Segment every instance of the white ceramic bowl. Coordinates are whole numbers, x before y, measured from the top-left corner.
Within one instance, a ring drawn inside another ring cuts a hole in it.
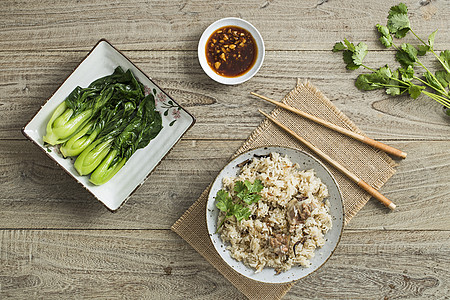
[[[195,122],[194,118],[159,87],[127,58],[107,41],[102,39],[97,44],[63,83],[46,102],[28,124],[22,130],[23,134],[40,148],[48,156],[110,210],[115,212],[145,180],[170,150]],[[151,141],[148,146],[135,152],[120,171],[109,181],[103,185],[97,186],[90,183],[88,176],[80,176],[75,169],[71,159],[66,159],[57,151],[57,147],[50,147],[45,144],[42,138],[46,131],[46,126],[54,110],[76,86],[86,87],[94,80],[112,73],[117,66],[121,66],[125,70],[131,69],[136,78],[145,85],[146,93],[154,93],[156,101],[156,108],[162,115],[163,128],[156,138]]]
[[[305,277],[317,270],[331,257],[339,242],[342,234],[344,223],[344,211],[341,193],[337,183],[332,175],[326,167],[318,160],[306,152],[291,148],[273,146],[257,148],[246,152],[233,159],[219,174],[211,186],[206,208],[206,219],[209,235],[214,246],[217,252],[228,265],[237,272],[244,276],[257,281],[269,283],[284,283],[294,281]],[[240,171],[240,167],[238,165],[256,156],[264,156],[273,152],[276,152],[286,156],[294,163],[298,163],[301,169],[314,169],[317,176],[327,185],[329,193],[330,211],[332,218],[332,227],[325,235],[325,242],[324,246],[315,250],[315,256],[310,260],[311,266],[307,268],[296,266],[287,271],[276,275],[274,268],[265,268],[259,273],[231,257],[230,253],[226,248],[227,244],[223,243],[218,233],[216,233],[219,210],[215,204],[215,197],[218,191],[223,188],[222,179],[225,177],[234,177],[238,175]]]
[[[228,85],[234,85],[242,83],[250,79],[258,72],[264,61],[265,51],[264,43],[262,37],[257,29],[251,23],[239,18],[230,17],[228,18],[220,19],[212,24],[203,32],[198,45],[198,56],[200,64],[206,74],[214,80],[220,83]],[[257,57],[255,62],[251,69],[242,75],[235,77],[225,77],[218,74],[211,68],[207,62],[206,55],[206,44],[209,38],[216,30],[226,26],[236,26],[247,30],[253,37],[256,43],[258,52],[257,53]]]

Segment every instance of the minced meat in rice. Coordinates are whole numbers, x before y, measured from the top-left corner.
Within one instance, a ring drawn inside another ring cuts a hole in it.
[[[261,197],[259,201],[248,206],[251,212],[250,217],[239,222],[233,217],[226,220],[219,232],[224,243],[230,243],[227,247],[232,257],[259,272],[265,267],[273,267],[277,273],[285,271],[296,265],[308,267],[317,247],[321,247],[325,244],[324,234],[331,229],[332,223],[328,201],[323,200],[328,197],[328,190],[325,184],[315,175],[314,170],[300,170],[298,164],[293,164],[287,156],[283,157],[277,153],[271,153],[269,157],[255,158],[243,166],[238,177],[227,177],[223,179],[224,188],[235,199],[234,185],[236,181],[248,180],[253,183],[257,179],[261,181],[264,187],[260,193]],[[220,212],[218,220],[219,225],[225,216],[225,212]]]

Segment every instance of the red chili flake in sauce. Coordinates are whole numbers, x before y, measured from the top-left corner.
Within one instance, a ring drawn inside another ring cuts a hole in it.
[[[206,58],[209,65],[217,74],[226,77],[236,77],[242,75],[252,68],[255,63],[258,51],[256,43],[252,35],[245,29],[235,26],[226,26],[216,30],[209,38],[206,47]]]

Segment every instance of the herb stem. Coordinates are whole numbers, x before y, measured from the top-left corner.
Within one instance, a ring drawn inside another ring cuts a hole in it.
[[[229,212],[229,210],[228,210],[225,215],[220,224],[217,228],[215,234],[218,233],[218,232],[223,225],[225,221],[225,219],[226,219]]]
[[[447,93],[446,92],[436,88],[436,87],[431,85],[427,82],[416,76],[413,76],[413,78],[419,81],[427,86],[444,95],[445,96],[447,96]]]
[[[435,88],[437,87],[434,87],[425,81],[420,78],[416,76],[413,76],[413,79],[415,79],[426,85],[431,88],[436,89],[434,90],[439,91]]]
[[[394,85],[386,84],[382,84],[382,86],[387,87],[394,87],[399,88],[403,88],[406,86]]]
[[[394,45],[396,44],[392,42],[392,45],[396,50],[401,51],[401,49],[396,45]]]
[[[433,48],[419,37],[412,29],[410,29],[411,33],[421,42],[426,46],[427,46],[429,47],[429,51],[434,55],[444,68],[447,72],[448,73],[450,73],[450,69],[447,66],[440,58],[435,52]]]
[[[400,83],[404,85],[405,86],[400,86],[402,87],[409,86],[413,85],[409,82],[407,82],[397,78],[393,77],[388,77],[391,79]]]
[[[438,95],[425,91],[423,91],[423,93],[432,99],[436,101],[447,108],[449,108],[450,110],[450,101],[447,99]]]
[[[439,85],[440,89],[438,89],[435,87],[431,85],[426,82],[415,76],[412,77],[415,79],[416,79],[425,84],[431,88],[444,95],[446,95],[447,94],[445,90],[445,89],[440,82],[435,76],[434,74],[430,72],[422,62],[417,58],[416,60],[418,64],[424,68],[432,77]],[[411,30],[412,33],[422,42],[426,45],[429,46],[422,40]],[[395,47],[398,51],[402,51],[398,46],[393,43],[392,42],[393,47]],[[436,54],[435,55],[437,58]]]
[[[442,97],[442,96],[431,93],[429,93],[435,95],[435,99],[439,99],[445,103],[446,103],[447,106],[450,105],[450,99],[448,98]]]
[[[425,69],[435,81],[439,84],[440,90],[436,90],[445,95],[447,94],[444,87],[442,85],[440,81],[436,78],[434,74],[430,72],[422,62],[417,58],[417,63]]]
[[[368,70],[373,71],[371,72],[376,72],[376,70],[367,66],[363,64],[361,64],[361,66]]]
[[[412,85],[410,83],[409,85],[406,81],[405,83],[404,81],[397,78],[391,77],[389,77],[389,78],[398,82],[402,84],[404,84],[408,86]],[[361,66],[368,70],[372,71],[373,72],[377,72],[377,70],[369,67],[363,64],[361,64]],[[401,88],[405,86],[394,86],[394,85],[391,87],[399,87]],[[384,85],[387,86],[389,85]]]
[[[430,48],[430,50],[441,64],[447,72],[448,73],[450,73],[450,69],[447,66],[434,51],[434,50]]]
[[[421,42],[425,45],[428,46],[429,46],[426,42],[421,39],[414,31],[410,28],[411,33]]]

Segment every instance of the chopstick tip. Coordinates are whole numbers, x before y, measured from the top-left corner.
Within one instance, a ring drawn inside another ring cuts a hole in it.
[[[395,210],[396,206],[394,203],[390,203],[388,206],[389,209],[394,210]]]

